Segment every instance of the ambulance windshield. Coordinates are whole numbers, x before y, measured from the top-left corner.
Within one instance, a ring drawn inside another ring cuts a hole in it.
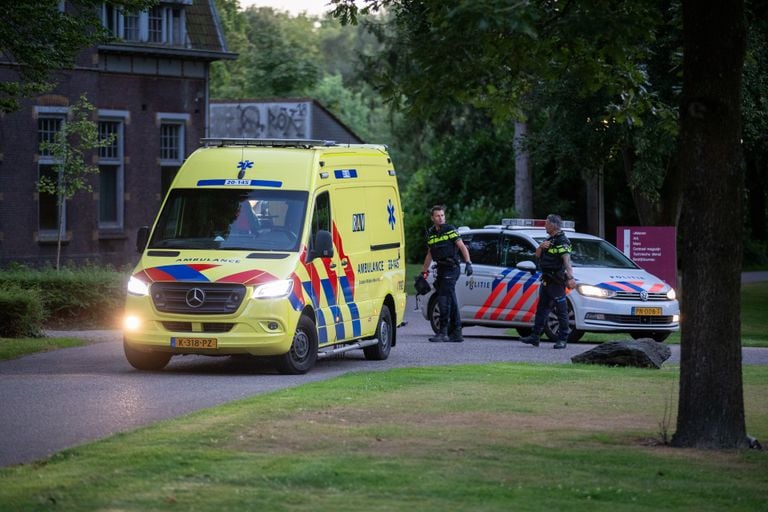
[[[303,191],[223,189],[173,189],[161,213],[148,247],[152,249],[209,249],[263,251],[298,251],[306,208],[308,193]]]

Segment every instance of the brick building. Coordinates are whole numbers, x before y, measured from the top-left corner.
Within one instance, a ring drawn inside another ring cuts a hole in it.
[[[123,266],[136,260],[135,239],[138,227],[151,223],[159,207],[163,193],[186,156],[198,146],[200,138],[207,136],[209,65],[215,60],[236,58],[227,49],[213,0],[177,0],[162,2],[151,10],[134,15],[128,15],[108,6],[101,7],[101,18],[104,25],[118,37],[118,41],[85,50],[77,57],[75,69],[58,74],[58,86],[48,94],[24,100],[22,110],[0,117],[0,267],[12,262],[40,265],[54,263],[58,234],[58,214],[54,195],[37,192],[37,180],[41,173],[52,173],[55,162],[40,151],[39,142],[49,139],[67,118],[68,108],[84,93],[97,110],[93,117],[103,135],[115,134],[114,144],[93,153],[93,162],[98,164],[101,172],[92,178],[93,192],[80,191],[66,205],[62,252],[63,262],[90,262]],[[0,57],[0,80],[15,80],[14,66]]]

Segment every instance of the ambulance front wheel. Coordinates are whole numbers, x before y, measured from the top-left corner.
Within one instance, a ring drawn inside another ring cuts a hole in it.
[[[308,316],[302,316],[299,321],[289,351],[285,354],[274,357],[274,363],[278,371],[284,374],[303,374],[309,371],[314,365],[317,359],[318,347],[317,333],[314,322]]]
[[[144,371],[157,371],[161,370],[167,365],[173,355],[169,352],[149,351],[141,351],[132,347],[128,342],[124,341],[124,351],[127,361],[135,368]]]
[[[394,336],[394,328],[391,311],[389,307],[384,305],[381,311],[376,332],[377,344],[363,348],[364,355],[367,360],[383,360],[387,359],[390,353],[392,345],[392,341]]]

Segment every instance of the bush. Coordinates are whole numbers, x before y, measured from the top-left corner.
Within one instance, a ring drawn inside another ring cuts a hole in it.
[[[44,311],[39,292],[34,289],[23,289],[17,286],[6,286],[0,287],[0,337],[10,338],[25,337],[37,337],[41,335],[41,329],[44,318]]]
[[[44,310],[47,314],[49,322],[55,325],[66,325],[77,324],[81,327],[114,325],[114,320],[124,305],[126,274],[107,268],[91,266],[78,268],[65,268],[58,271],[51,269],[34,270],[18,267],[0,271],[0,287],[14,286],[27,290],[37,290]]]

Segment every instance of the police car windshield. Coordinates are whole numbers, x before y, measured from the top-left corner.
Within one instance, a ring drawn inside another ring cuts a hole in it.
[[[572,246],[571,261],[573,267],[601,267],[631,269],[640,268],[622,253],[616,247],[604,240],[598,239],[585,239],[568,236]],[[546,239],[543,237],[536,237],[537,243]]]
[[[248,250],[281,251],[298,251],[308,193],[303,191],[224,189],[173,189],[164,206],[149,244],[149,248]]]

